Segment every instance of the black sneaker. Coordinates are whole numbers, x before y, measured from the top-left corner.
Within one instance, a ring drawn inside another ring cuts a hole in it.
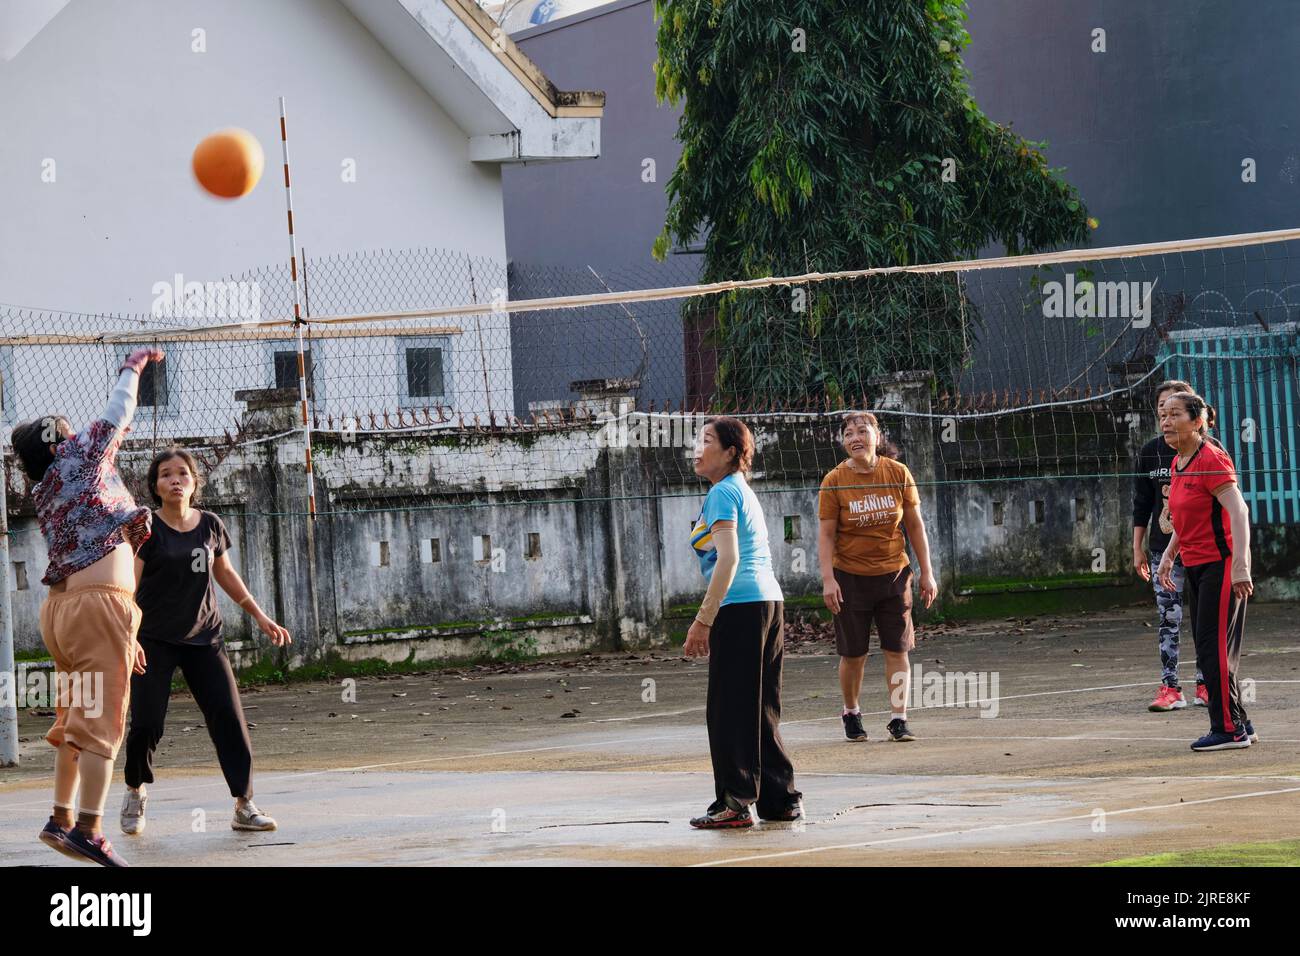
[[[690,819],[690,824],[693,828],[708,829],[748,828],[753,826],[753,820],[748,807],[744,807],[739,810],[734,809],[725,802],[716,800],[708,809],[705,815]]]
[[[82,858],[109,867],[128,867],[127,862],[113,851],[111,843],[102,834],[92,838],[75,826],[67,834],[66,839],[67,847]]]
[[[801,800],[789,805],[784,809],[774,814],[769,815],[759,812],[759,818],[765,822],[793,822],[802,819],[804,815],[803,805]]]
[[[905,719],[901,718],[894,718],[888,723],[887,728],[891,740],[895,742],[908,742],[916,740],[915,736],[911,732]]]
[[[1251,740],[1246,729],[1241,729],[1237,733],[1217,732],[1211,732],[1200,738],[1190,746],[1192,750],[1200,752],[1233,749],[1245,749],[1251,747]]]
[[[868,737],[862,722],[861,714],[846,713],[842,715],[845,733],[846,738],[851,741],[867,741]]]

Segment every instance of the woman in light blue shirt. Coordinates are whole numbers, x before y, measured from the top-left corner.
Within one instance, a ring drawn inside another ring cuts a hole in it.
[[[684,652],[689,656],[709,656],[707,722],[717,798],[704,815],[689,822],[699,829],[752,827],[750,804],[756,804],[759,817],[766,821],[794,821],[802,816],[801,794],[794,786],[794,769],[779,732],[783,647],[783,594],[773,572],[766,525],[760,503],[745,478],[752,466],[755,445],[749,429],[736,418],[719,417],[705,424],[695,454],[695,473],[712,483],[692,530],[691,542],[709,589],[688,633]]]

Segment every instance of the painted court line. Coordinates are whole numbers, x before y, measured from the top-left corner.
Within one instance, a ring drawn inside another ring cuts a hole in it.
[[[847,850],[981,833],[1025,828],[1060,823],[1096,820],[1095,813],[1083,814],[1029,821],[981,826],[935,833],[911,835],[849,844],[830,845],[723,859],[692,864],[693,867],[708,867],[808,855],[833,850]],[[1105,812],[1107,817],[1183,808],[1190,806],[1251,798],[1300,793],[1300,786],[1277,790],[1263,791],[1194,800],[1168,804],[1128,808]]]
[[[705,705],[701,705],[680,710],[665,712],[658,712],[632,716],[609,718],[599,718],[583,722],[584,723],[621,722],[640,720],[652,718],[677,716],[706,710]]]

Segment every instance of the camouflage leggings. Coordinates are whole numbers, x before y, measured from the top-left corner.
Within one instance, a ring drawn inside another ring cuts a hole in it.
[[[1181,559],[1176,559],[1173,565],[1171,576],[1178,590],[1172,591],[1164,589],[1159,583],[1156,573],[1164,552],[1153,550],[1150,555],[1150,564],[1159,620],[1159,646],[1162,671],[1162,681],[1166,686],[1179,687],[1178,670],[1179,663],[1180,631],[1183,615],[1183,604],[1182,597],[1185,575]],[[1199,684],[1202,680],[1202,674],[1198,666],[1195,678]]]

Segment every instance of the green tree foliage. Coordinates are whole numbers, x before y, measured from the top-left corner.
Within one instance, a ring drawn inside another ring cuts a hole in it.
[[[1013,255],[1086,242],[1092,224],[1077,193],[1043,157],[1043,143],[1027,141],[983,114],[972,98],[960,51],[969,44],[964,0],[656,0],[659,56],[655,66],[658,99],[685,105],[677,133],[683,152],[667,186],[671,205],[653,253],[662,259],[671,244],[705,239],[703,282],[970,259],[994,242]],[[688,300],[687,321],[713,321],[719,354],[717,398],[737,407],[857,396],[870,376],[903,369],[932,369],[943,384],[959,376],[979,321],[959,279],[950,275],[911,275],[811,284],[799,295],[788,287]]]

